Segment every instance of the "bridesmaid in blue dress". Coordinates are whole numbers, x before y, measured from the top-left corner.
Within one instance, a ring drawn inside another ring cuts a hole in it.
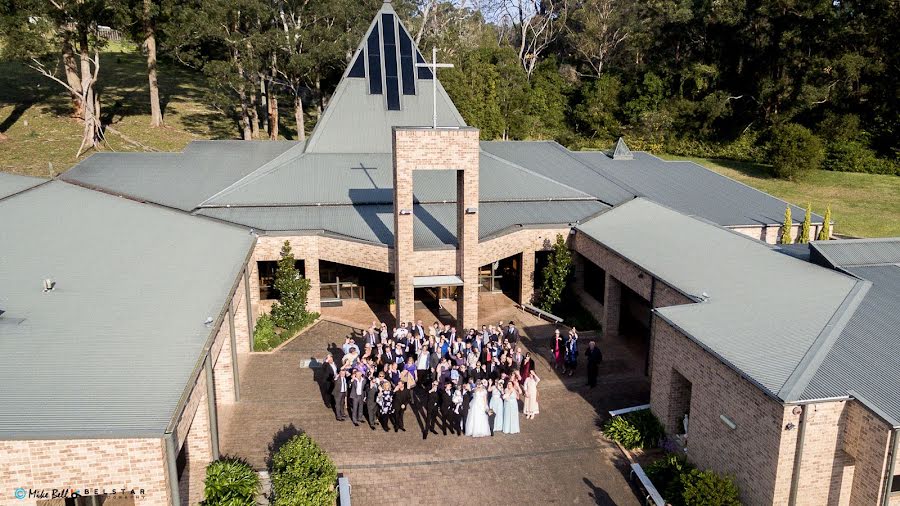
[[[503,423],[502,432],[509,434],[516,434],[520,432],[519,425],[519,419],[518,400],[519,396],[518,389],[518,383],[514,377],[507,382],[503,396],[504,400],[503,413]]]
[[[493,432],[502,432],[504,423],[504,405],[502,389],[502,380],[498,380],[491,388],[491,394],[489,407],[495,414],[493,428]]]

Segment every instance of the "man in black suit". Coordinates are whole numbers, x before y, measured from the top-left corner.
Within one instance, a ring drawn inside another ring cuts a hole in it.
[[[368,422],[371,430],[375,430],[378,419],[378,412],[377,399],[380,383],[383,378],[384,373],[379,373],[380,379],[375,379],[374,370],[370,373],[366,395],[366,408],[368,415]]]
[[[394,419],[393,421],[395,433],[399,430],[405,432],[404,423],[404,416],[406,408],[410,405],[411,397],[411,391],[406,388],[405,384],[402,380],[397,386],[394,392],[394,398],[393,402],[394,410]]]
[[[600,362],[602,362],[602,353],[596,345],[595,341],[591,340],[585,354],[587,357],[587,380],[590,388],[595,388]]]
[[[452,399],[453,395],[452,384],[448,382],[444,384],[444,388],[440,396],[440,410],[442,421],[442,429],[443,435],[447,435],[448,426],[452,434],[458,431],[458,423],[455,429],[453,423],[456,420],[454,410],[453,412],[454,405]]]
[[[327,408],[332,409],[334,404],[332,394],[335,378],[337,375],[337,369],[334,363],[333,356],[329,353],[325,358],[318,372],[319,376],[318,378],[320,390],[322,396],[323,402]]]
[[[462,404],[459,415],[460,417],[458,424],[461,428],[462,433],[464,433],[468,414],[473,393],[469,383],[465,383],[462,388]]]
[[[360,370],[354,370],[349,386],[349,395],[351,416],[351,420],[354,426],[358,426],[361,416],[363,403],[365,398],[365,392],[364,387],[365,381]]]
[[[509,339],[510,343],[515,344],[519,338],[519,334],[518,330],[515,326],[513,321],[509,321],[509,323],[505,334],[507,339]]]
[[[339,371],[332,390],[332,394],[335,403],[334,408],[337,421],[345,421],[345,409],[347,392],[346,371],[342,370]]]
[[[438,434],[434,427],[436,419],[441,403],[441,395],[438,391],[438,381],[433,381],[431,388],[427,393],[425,399],[426,417],[423,432],[423,440],[426,440],[429,432],[436,434]]]

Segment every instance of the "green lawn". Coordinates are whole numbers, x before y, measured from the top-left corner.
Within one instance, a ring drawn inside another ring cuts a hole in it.
[[[831,206],[836,233],[860,237],[900,236],[900,177],[895,176],[824,171],[815,171],[803,180],[796,182],[781,180],[768,176],[764,166],[760,164],[714,159],[677,157],[662,155],[666,159],[692,160],[712,170],[802,207],[811,202],[814,212],[823,214],[827,205]]]

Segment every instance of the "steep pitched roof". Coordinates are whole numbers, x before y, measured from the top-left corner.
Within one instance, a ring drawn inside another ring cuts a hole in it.
[[[821,356],[832,347],[835,335],[832,331],[850,314],[865,292],[865,283],[846,275],[777,253],[769,246],[739,234],[682,214],[643,198],[636,198],[580,225],[577,229],[648,271],[653,275],[701,302],[655,309],[656,313],[773,396],[786,401],[797,400]]]
[[[0,317],[0,385],[0,439],[58,437],[162,437],[208,341],[217,330],[203,322],[220,315],[255,240],[246,229],[100,193],[60,181],[53,181],[0,202],[0,222],[5,224],[0,249],[0,305],[5,311]],[[58,283],[53,291],[42,294],[41,281],[49,277]]]
[[[416,68],[416,63],[426,63],[390,3],[385,3],[375,17],[357,49],[325,111],[310,137],[306,150],[310,153],[390,153],[392,149],[392,127],[397,126],[427,126],[432,124],[433,106],[436,102],[438,126],[461,127],[466,124],[444,89],[428,68]]]

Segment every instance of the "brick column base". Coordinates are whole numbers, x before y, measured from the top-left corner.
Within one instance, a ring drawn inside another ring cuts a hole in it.
[[[519,299],[520,304],[530,304],[533,302],[534,294],[535,260],[535,252],[529,250],[521,253],[520,272],[520,295]]]

